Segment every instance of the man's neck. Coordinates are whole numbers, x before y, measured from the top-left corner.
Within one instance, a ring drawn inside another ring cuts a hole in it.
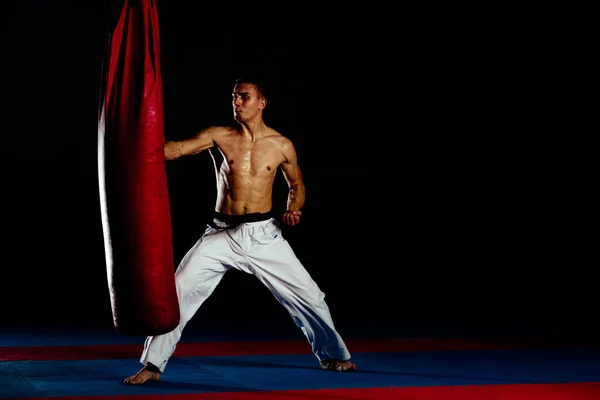
[[[266,126],[263,120],[253,120],[240,123],[240,128],[242,135],[252,140],[253,141],[262,136],[266,130]]]

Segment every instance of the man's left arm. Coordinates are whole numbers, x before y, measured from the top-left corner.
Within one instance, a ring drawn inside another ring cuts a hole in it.
[[[282,153],[286,159],[281,165],[281,167],[289,189],[287,201],[287,209],[283,216],[283,222],[288,225],[292,226],[296,225],[300,222],[300,218],[302,214],[301,210],[305,202],[305,187],[301,170],[298,164],[297,155],[294,147],[291,142],[287,142],[282,149]]]

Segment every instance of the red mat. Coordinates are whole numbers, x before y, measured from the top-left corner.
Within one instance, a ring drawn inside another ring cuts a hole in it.
[[[143,343],[137,344],[73,346],[38,346],[16,347],[0,347],[0,361],[47,360],[74,360],[97,359],[138,358],[143,350]],[[185,357],[284,354],[312,354],[311,348],[306,340],[281,340],[277,341],[216,342],[204,343],[179,343],[174,356]],[[471,350],[496,348],[492,345],[461,339],[357,339],[345,341],[353,352],[388,352],[411,351],[451,350]]]
[[[599,343],[591,341],[573,343],[569,341],[547,341],[507,340],[481,341],[453,338],[389,338],[385,339],[350,339],[345,341],[352,352],[381,352],[466,350],[541,348],[578,347],[597,347]],[[47,360],[82,360],[101,359],[138,358],[143,348],[143,343],[137,344],[92,345],[82,346],[20,346],[0,347],[0,361]],[[306,340],[280,340],[278,341],[258,341],[179,343],[174,355],[181,357],[257,355],[278,354],[311,354],[311,348]]]
[[[600,383],[565,383],[563,384],[528,384],[465,386],[409,387],[397,388],[374,388],[306,390],[283,391],[231,392],[195,394],[164,395],[100,396],[46,397],[50,400],[197,400],[305,400],[313,399],[326,400],[543,400],[600,400]],[[30,398],[21,400],[35,400]]]

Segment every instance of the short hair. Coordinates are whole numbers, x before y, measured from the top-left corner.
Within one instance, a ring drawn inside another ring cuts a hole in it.
[[[235,85],[240,84],[255,84],[259,97],[263,98],[267,98],[267,89],[264,78],[257,75],[242,75],[235,80]]]

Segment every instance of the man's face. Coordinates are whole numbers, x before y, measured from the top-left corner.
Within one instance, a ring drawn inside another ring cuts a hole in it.
[[[266,100],[260,98],[254,84],[243,83],[241,84],[236,84],[232,94],[232,103],[235,120],[239,122],[249,121],[260,114],[266,104]]]

